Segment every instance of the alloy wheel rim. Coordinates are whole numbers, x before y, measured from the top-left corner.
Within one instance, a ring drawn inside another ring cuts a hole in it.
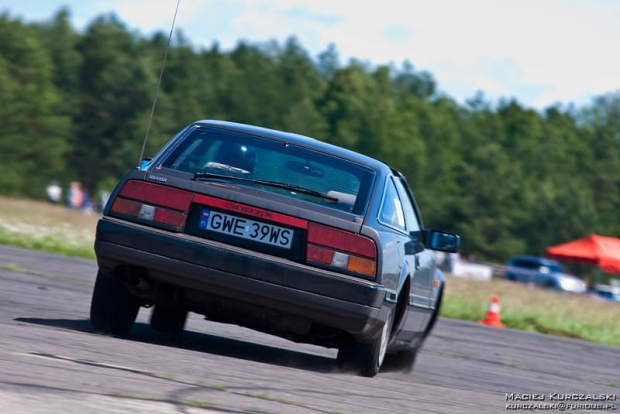
[[[378,365],[381,366],[383,362],[387,350],[388,336],[388,325],[387,320],[383,328],[382,333],[380,347],[379,352]]]

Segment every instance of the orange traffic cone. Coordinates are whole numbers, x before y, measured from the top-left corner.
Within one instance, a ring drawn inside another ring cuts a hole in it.
[[[489,303],[489,304],[485,320],[479,320],[478,323],[495,327],[503,328],[506,326],[501,323],[500,316],[500,309],[499,298],[494,295]]]

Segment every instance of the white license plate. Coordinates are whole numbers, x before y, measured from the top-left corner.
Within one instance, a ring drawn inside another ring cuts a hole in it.
[[[293,230],[240,217],[213,211],[207,209],[203,209],[199,223],[199,228],[203,230],[208,230],[229,235],[283,248],[290,249],[293,239],[294,232]]]

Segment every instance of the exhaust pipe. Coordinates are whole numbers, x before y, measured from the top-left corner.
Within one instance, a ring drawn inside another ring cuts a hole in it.
[[[142,269],[137,269],[127,268],[124,273],[124,283],[133,288],[139,290],[151,290],[152,286],[151,282],[146,278],[147,272]]]
[[[151,283],[147,280],[143,278],[133,275],[132,275],[127,278],[126,283],[134,288],[138,289],[139,290],[150,290],[152,286],[151,287]]]

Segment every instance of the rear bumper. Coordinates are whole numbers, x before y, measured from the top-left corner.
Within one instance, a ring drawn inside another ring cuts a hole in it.
[[[381,285],[264,254],[184,234],[173,233],[104,216],[98,223],[95,247],[99,268],[110,271],[120,265],[126,265],[146,268],[151,279],[165,282],[172,285],[260,306],[289,315],[305,318],[313,322],[347,331],[359,341],[367,341],[374,337],[387,318],[391,304],[385,301],[385,288]]]

